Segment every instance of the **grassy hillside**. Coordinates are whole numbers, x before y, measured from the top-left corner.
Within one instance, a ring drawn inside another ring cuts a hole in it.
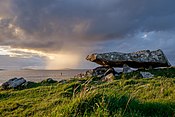
[[[0,90],[0,117],[24,116],[28,116],[61,117],[82,116],[84,117],[88,116],[97,117],[106,117],[110,116],[121,117],[141,117],[145,116],[162,117],[173,117],[175,114],[175,68],[169,68],[167,69],[150,70],[151,73],[155,74],[155,78],[140,78],[138,71],[131,73],[123,74],[118,77],[114,81],[107,83],[108,82],[95,81],[98,79],[94,78],[73,79],[68,81],[64,84],[58,83],[43,83],[45,82],[35,84],[28,88],[21,90]]]

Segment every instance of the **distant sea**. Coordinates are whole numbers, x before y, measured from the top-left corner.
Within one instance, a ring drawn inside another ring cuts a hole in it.
[[[1,84],[12,78],[16,77],[18,78],[22,77],[26,79],[28,81],[33,81],[38,82],[44,80],[48,78],[51,78],[55,80],[59,81],[63,79],[67,79],[72,78],[76,75],[80,73],[83,73],[88,70],[84,69],[69,69],[67,70],[0,70],[0,84]]]

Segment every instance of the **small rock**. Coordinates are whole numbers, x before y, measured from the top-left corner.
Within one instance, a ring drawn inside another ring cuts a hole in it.
[[[62,80],[57,83],[59,83],[64,84],[68,81],[66,80]]]
[[[123,73],[127,73],[132,72],[131,68],[126,64],[124,64],[123,67]]]
[[[92,76],[97,77],[102,77],[107,75],[111,73],[113,74],[117,74],[117,73],[112,67],[106,66],[102,66],[98,67],[94,69],[93,70]]]
[[[112,68],[108,68],[108,69],[104,74],[104,76],[106,76],[111,73],[114,74],[116,74],[115,70]]]
[[[105,81],[110,82],[114,80],[115,78],[114,74],[112,73],[111,73],[107,75],[102,78],[102,81]]]
[[[91,70],[86,71],[86,77],[92,77],[93,73],[93,72],[92,68]]]
[[[41,81],[41,83],[55,83],[58,82],[52,79],[53,78],[48,78],[48,79]]]
[[[140,74],[141,74],[143,78],[151,78],[155,76],[149,72],[140,72]]]
[[[37,83],[31,81],[27,81],[21,85],[21,87],[22,89],[35,87],[37,86]]]
[[[55,83],[58,82],[52,79],[52,78],[48,78],[47,81],[49,83]]]
[[[92,76],[95,77],[103,77],[106,72],[108,71],[109,67],[103,66],[99,66],[101,67],[98,67],[94,69],[93,68]]]
[[[1,85],[2,87],[2,89],[10,89],[8,88],[9,84],[10,83],[6,82]]]
[[[119,72],[118,74],[114,74],[115,77],[119,76]]]

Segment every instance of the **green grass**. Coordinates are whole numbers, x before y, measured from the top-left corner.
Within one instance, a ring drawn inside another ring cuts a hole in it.
[[[103,82],[97,81],[91,78],[74,79],[70,80],[65,84],[57,83],[38,83],[30,85],[30,87],[22,90],[21,89],[15,90],[16,89],[6,90],[0,90],[0,117],[11,117],[28,116],[41,117],[39,116],[48,117],[80,117],[90,117],[88,116],[97,117],[106,117],[110,116],[119,117],[149,117],[147,116],[156,117],[173,117],[175,113],[175,68],[170,68],[168,69],[150,70],[148,71],[156,75],[154,78],[143,78],[139,77],[138,71],[132,73],[124,74],[118,77],[114,81],[110,82]]]

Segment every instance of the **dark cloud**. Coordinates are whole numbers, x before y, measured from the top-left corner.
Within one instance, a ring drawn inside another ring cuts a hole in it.
[[[141,32],[160,31],[174,30],[175,24],[174,22],[175,18],[175,9],[174,7],[175,1],[171,0],[154,0],[150,1],[146,0],[132,0],[134,1],[126,0],[87,0],[51,0],[11,0],[11,11],[13,11],[14,20],[13,24],[21,28],[25,33],[26,39],[16,43],[16,46],[20,46],[29,48],[33,48],[42,50],[59,50],[63,45],[80,42],[86,44],[90,42],[105,40],[122,38],[134,35],[141,31]],[[15,46],[15,43],[10,45]]]
[[[167,40],[171,40],[171,43],[175,43],[167,34],[174,35],[175,29],[175,6],[174,8],[175,0],[132,0],[10,0],[4,1],[0,0],[0,17],[3,16],[0,20],[0,45],[9,45],[13,47],[24,48],[30,48],[43,51],[47,51],[51,52],[55,51],[59,51],[62,49],[73,51],[74,50],[79,52],[86,49],[90,49],[85,54],[89,52],[101,50],[98,48],[100,47],[103,49],[112,48],[112,50],[114,45],[119,50],[125,50],[126,46],[129,48],[135,48],[132,50],[145,49],[156,49],[155,47],[164,49],[170,55],[174,48],[174,46],[168,46],[171,44],[166,43],[159,46],[156,45],[158,41],[165,42]],[[149,43],[145,41],[146,40],[140,36],[144,36],[142,35],[153,32],[155,36],[150,36],[149,38],[151,41]],[[97,44],[102,43],[103,48]],[[117,39],[116,45],[113,44]],[[19,33],[15,33],[17,29]],[[129,45],[130,42],[133,45]],[[142,45],[147,44],[144,46]]]
[[[46,0],[29,0],[31,1],[23,0],[14,0],[13,3],[16,8],[18,19],[17,18],[18,23],[22,28],[31,33],[38,31],[42,34],[50,35],[56,32],[56,33],[60,32],[63,36],[67,32],[71,34],[76,35],[73,31],[75,25],[79,24],[79,22],[88,21],[91,23],[89,29],[85,32],[85,36],[95,36],[99,35],[106,36],[110,35],[115,36],[121,35],[123,36],[129,34],[127,33],[132,33],[138,30],[155,31],[171,29],[174,25],[173,20],[175,18],[175,14],[174,1],[170,0],[165,1],[163,0],[154,0],[150,1],[146,0],[132,0],[134,1],[126,0],[110,0],[106,1],[102,0],[101,1],[97,0],[91,0],[87,1],[83,0],[69,0],[65,1],[61,0],[54,0],[50,1]]]

